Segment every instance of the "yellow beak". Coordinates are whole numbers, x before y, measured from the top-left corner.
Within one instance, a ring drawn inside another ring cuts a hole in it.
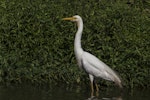
[[[74,20],[76,18],[72,17],[67,17],[69,18],[64,18],[61,20]]]

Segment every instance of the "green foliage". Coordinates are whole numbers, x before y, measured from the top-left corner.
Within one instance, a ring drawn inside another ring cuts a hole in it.
[[[88,83],[86,74],[79,70],[74,57],[73,47],[74,35],[77,29],[73,23],[69,22],[65,22],[60,19],[64,17],[69,17],[77,14],[83,17],[84,23],[84,30],[83,34],[82,43],[83,47],[86,51],[91,52],[118,72],[122,78],[126,87],[143,86],[150,86],[150,59],[150,44],[149,40],[150,36],[150,10],[149,8],[150,2],[145,0],[142,1],[138,0],[131,4],[127,3],[127,0],[107,0],[79,1],[63,0],[59,1],[51,0],[10,0],[12,1],[5,0],[1,0],[0,3],[0,48],[0,83],[21,83],[25,81],[36,83],[54,83],[63,82],[67,84],[78,83]]]

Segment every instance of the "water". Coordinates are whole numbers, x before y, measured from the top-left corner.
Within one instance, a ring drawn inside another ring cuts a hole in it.
[[[18,86],[6,86],[8,87],[1,86],[0,89],[0,100],[150,100],[150,89],[135,89],[132,91],[126,89],[121,93],[119,92],[117,88],[109,89],[109,87],[105,87],[108,89],[104,89],[99,92],[99,96],[97,97],[90,97],[90,91],[88,87],[68,87],[63,85],[59,86],[52,86],[48,87],[44,86],[40,87],[28,85],[24,85],[20,86],[20,85]]]

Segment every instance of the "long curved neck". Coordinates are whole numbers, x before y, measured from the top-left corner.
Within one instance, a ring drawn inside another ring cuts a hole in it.
[[[77,52],[82,51],[81,40],[83,28],[83,23],[82,18],[80,22],[79,20],[77,23],[78,29],[76,33],[74,44],[75,48],[74,46],[75,52]]]
[[[75,36],[74,45],[74,50],[77,61],[80,69],[82,69],[82,64],[81,60],[82,58],[83,50],[81,46],[81,40],[83,28],[83,22],[81,18],[78,22],[77,20],[77,23],[78,29]]]

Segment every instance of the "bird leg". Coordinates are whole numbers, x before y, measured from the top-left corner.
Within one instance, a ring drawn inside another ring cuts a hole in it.
[[[99,92],[99,88],[96,82],[95,84],[96,88],[96,92]]]
[[[98,98],[99,94],[99,89],[97,83],[95,83],[96,89],[96,95]]]
[[[95,96],[94,95],[94,93],[93,82],[91,82],[90,86],[91,84],[91,97]]]
[[[93,86],[94,76],[89,74],[90,81],[91,89],[91,97],[95,96],[94,95],[94,87]]]

